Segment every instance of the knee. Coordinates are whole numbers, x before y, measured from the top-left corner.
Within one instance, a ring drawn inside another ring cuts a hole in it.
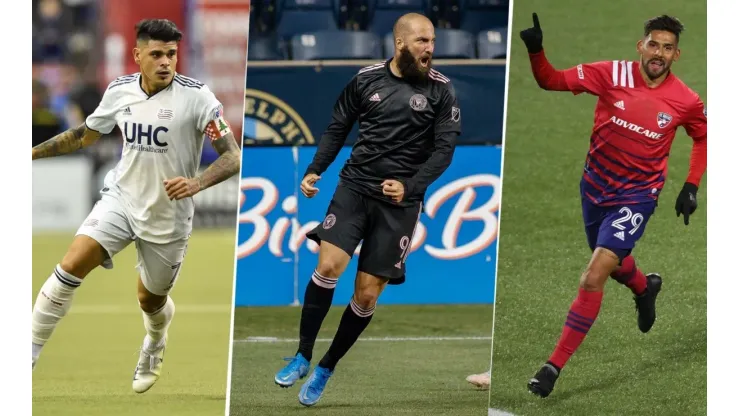
[[[149,313],[153,313],[162,308],[167,300],[167,296],[162,296],[154,295],[150,293],[143,291],[138,291],[138,300],[140,307],[144,312]]]
[[[366,287],[356,288],[355,290],[354,297],[355,303],[359,306],[364,309],[369,309],[375,307],[379,297],[380,293],[376,287],[372,286],[368,286]]]
[[[338,279],[343,272],[343,267],[340,261],[330,258],[325,259],[321,259],[317,267],[317,272],[322,276],[328,278],[334,279]]]
[[[606,279],[609,276],[603,276],[602,273],[590,267],[583,272],[580,281],[580,287],[589,292],[594,292],[603,291]]]
[[[60,266],[62,270],[80,279],[84,279],[91,270],[87,263],[83,258],[72,253],[67,253],[60,262]]]

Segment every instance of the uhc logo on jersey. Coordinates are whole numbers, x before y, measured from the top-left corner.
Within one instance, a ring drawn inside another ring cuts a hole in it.
[[[311,144],[315,143],[313,135],[305,122],[295,110],[282,100],[272,95],[259,90],[251,89],[246,89],[245,94],[243,143],[247,145],[263,145],[267,144],[282,145],[288,144],[292,145]]]
[[[166,153],[168,144],[165,135],[168,131],[168,128],[163,126],[155,126],[147,124],[125,122],[123,130],[126,147],[134,150],[157,153]]]

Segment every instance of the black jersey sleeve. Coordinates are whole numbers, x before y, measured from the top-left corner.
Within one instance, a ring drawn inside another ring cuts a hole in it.
[[[320,138],[317,150],[311,163],[303,176],[313,173],[320,175],[326,170],[335,159],[345,142],[360,112],[360,95],[358,85],[358,78],[356,75],[344,89],[337,100],[334,107],[331,122]]]
[[[411,179],[401,180],[404,186],[404,199],[423,199],[429,185],[439,178],[449,166],[451,164],[458,134],[456,132],[449,131],[445,132],[435,132],[435,150],[416,174]]]
[[[461,131],[461,115],[455,92],[452,86],[447,86],[442,91],[440,101],[436,110],[435,108],[435,133],[440,134],[438,133],[454,132],[460,135]]]

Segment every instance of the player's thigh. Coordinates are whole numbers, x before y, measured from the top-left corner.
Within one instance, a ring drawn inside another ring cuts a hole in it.
[[[359,257],[359,270],[374,276],[390,279],[389,284],[400,284],[405,281],[406,267],[406,261],[410,253],[411,243],[421,212],[421,203],[411,207],[398,207],[379,201],[375,201],[371,211],[371,224],[365,236]]]
[[[654,212],[656,205],[655,203],[645,203],[641,204],[635,204],[609,207],[600,226],[596,246],[608,249],[616,254],[621,260],[630,254],[643,234],[649,219]]]
[[[158,244],[138,239],[136,243],[138,258],[137,268],[139,272],[141,283],[147,292],[160,297],[168,295],[176,283],[187,251],[188,240],[184,239],[164,244]]]
[[[131,243],[134,237],[123,206],[115,198],[104,196],[95,205],[86,219],[77,231],[72,244],[63,259],[61,265],[64,270],[78,277],[82,278],[99,265],[110,270],[113,266],[113,257]]]
[[[343,186],[338,186],[329,205],[324,221],[308,233],[306,237],[317,243],[327,242],[334,246],[339,248],[351,257],[364,235],[367,224],[367,211],[366,196]]]
[[[587,198],[582,198],[582,215],[584,223],[584,227],[589,247],[592,251],[595,250],[601,225],[604,219],[604,213],[602,208],[592,203]]]

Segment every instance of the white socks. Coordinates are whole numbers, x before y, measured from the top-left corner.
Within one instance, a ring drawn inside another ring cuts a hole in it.
[[[75,289],[84,281],[64,271],[58,264],[53,274],[49,277],[40,290],[33,308],[32,317],[32,354],[34,361],[37,359],[43,346],[48,340],[61,318],[64,317],[70,308]]]
[[[144,324],[148,335],[146,338],[144,348],[147,349],[154,349],[160,345],[166,334],[175,312],[175,305],[172,299],[168,296],[167,300],[164,306],[157,311],[150,314],[143,311]]]

